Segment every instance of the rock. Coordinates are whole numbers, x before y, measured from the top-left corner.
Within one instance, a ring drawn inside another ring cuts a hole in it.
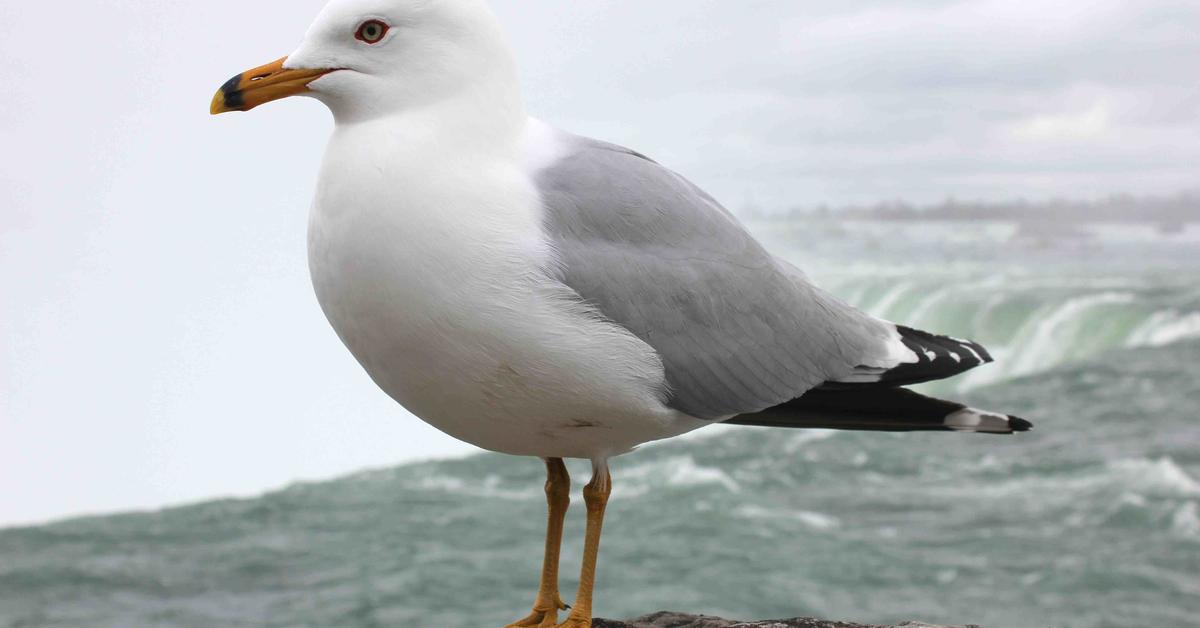
[[[714,617],[666,612],[660,612],[633,620],[621,621],[598,619],[593,620],[593,628],[981,628],[975,625],[955,626],[940,626],[916,622],[909,622],[890,627],[804,618],[777,620],[741,622],[727,620]]]

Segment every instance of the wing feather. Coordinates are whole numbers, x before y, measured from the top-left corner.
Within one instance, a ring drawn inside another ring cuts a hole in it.
[[[897,364],[880,364],[894,354],[895,328],[854,309],[812,285],[799,270],[769,254],[718,202],[682,177],[641,155],[610,144],[561,134],[568,150],[555,162],[541,169],[535,178],[545,207],[545,229],[560,256],[561,280],[597,310],[653,347],[663,359],[671,407],[693,416],[713,420],[760,411],[791,400],[826,382],[850,378],[865,364],[889,368]]]

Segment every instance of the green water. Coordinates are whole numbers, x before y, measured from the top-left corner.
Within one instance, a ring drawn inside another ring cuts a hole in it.
[[[1192,231],[1168,238],[1125,228],[1102,231],[1092,240],[1046,248],[1016,241],[1006,225],[754,224],[756,231],[838,294],[878,314],[986,342],[1002,363],[933,390],[1035,420],[1037,431],[1020,437],[771,431],[751,428],[714,428],[682,440],[654,445],[613,462],[615,489],[602,550],[597,612],[606,616],[631,616],[666,608],[749,619],[805,615],[878,622],[907,620],[982,624],[990,628],[1200,626],[1200,266],[1200,238]],[[497,627],[526,613],[537,585],[544,520],[541,464],[534,460],[483,455],[369,472],[331,482],[300,485],[259,498],[0,531],[0,626],[332,626]],[[573,591],[583,525],[577,492],[564,547],[563,591]],[[572,465],[577,481],[587,469]]]

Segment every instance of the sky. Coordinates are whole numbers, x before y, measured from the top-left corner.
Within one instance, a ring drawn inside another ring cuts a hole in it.
[[[209,118],[211,93],[229,76],[293,51],[322,1],[118,0],[74,5],[67,15],[55,3],[0,3],[0,134],[6,149],[0,153],[0,525],[185,502],[216,496],[249,495],[293,481],[472,451],[411,417],[375,388],[332,333],[312,297],[304,251],[307,208],[331,118],[315,100],[291,99],[247,114]],[[1006,0],[655,0],[493,0],[519,57],[529,111],[557,126],[634,147],[690,177],[734,209],[885,200],[1089,198],[1115,193],[1164,194],[1200,187],[1200,5],[1193,0],[1062,0],[1050,3]]]

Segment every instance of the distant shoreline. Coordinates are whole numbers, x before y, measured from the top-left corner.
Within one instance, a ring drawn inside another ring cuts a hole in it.
[[[827,205],[801,206],[779,212],[768,212],[751,206],[738,213],[749,220],[835,219],[840,221],[857,220],[908,222],[951,221],[998,221],[1022,223],[1118,223],[1152,224],[1167,230],[1180,229],[1191,223],[1200,223],[1200,192],[1182,192],[1171,196],[1139,197],[1128,195],[1117,195],[1094,201],[1066,200],[1059,199],[1037,202],[1021,200],[1006,202],[970,202],[951,199],[935,204],[918,205],[902,201],[882,202],[867,206],[855,205],[832,207]]]

